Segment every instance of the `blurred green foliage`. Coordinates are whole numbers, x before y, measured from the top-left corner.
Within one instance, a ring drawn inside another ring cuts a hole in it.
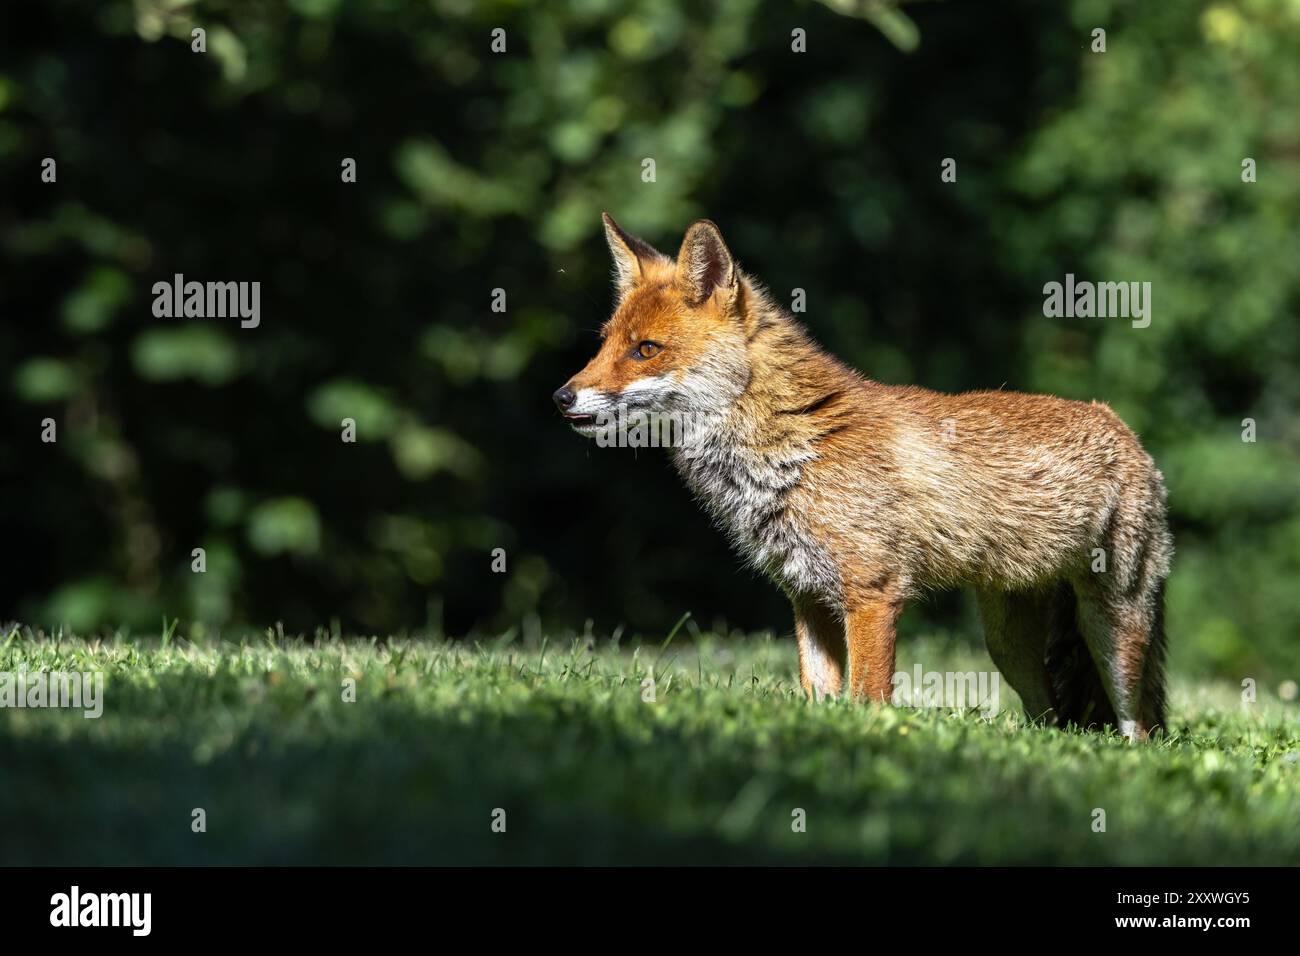
[[[718,220],[739,258],[781,298],[805,288],[813,334],[872,377],[950,390],[1005,386],[1110,402],[1141,435],[1166,472],[1179,551],[1170,590],[1171,648],[1181,666],[1239,676],[1291,676],[1300,665],[1300,425],[1296,424],[1300,281],[1300,77],[1300,3],[1295,0],[906,4],[724,0],[710,4],[601,0],[540,4],[438,0],[52,3],[6,7],[0,38],[1,309],[3,522],[11,555],[0,611],[49,627],[154,626],[165,613],[219,628],[280,619],[300,630],[337,617],[364,631],[530,626],[666,629],[684,609],[747,627],[789,628],[777,592],[739,567],[659,454],[594,449],[556,419],[548,395],[587,359],[610,303],[601,210],[669,252],[696,216]],[[1153,323],[1042,317],[1042,286],[1070,272],[1082,279],[1152,282]],[[172,277],[262,282],[262,321],[153,318],[151,286]],[[949,596],[904,619],[976,634],[969,602]],[[958,160],[957,183],[939,181],[944,157]],[[41,183],[43,158],[57,159],[57,183]],[[44,418],[57,421],[58,443],[40,443]],[[357,160],[357,183],[340,181],[343,158]],[[191,52],[193,27],[206,29],[207,53]],[[492,549],[506,549],[507,574],[492,573]],[[806,30],[807,53],[791,51],[793,29]],[[207,571],[191,571],[193,548],[206,549]],[[1107,30],[1107,52],[1092,52],[1094,28]],[[657,181],[640,180],[645,157],[656,159]],[[1242,182],[1244,158],[1256,160],[1257,183]],[[340,441],[344,418],[356,422],[356,443]],[[1241,441],[1245,418],[1257,422],[1258,441]],[[494,288],[507,294],[505,313],[490,310]],[[490,52],[498,26],[508,48]]]

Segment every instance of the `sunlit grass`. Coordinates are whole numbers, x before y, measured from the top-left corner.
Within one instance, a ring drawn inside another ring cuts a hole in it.
[[[1121,737],[1026,726],[1007,691],[997,712],[864,707],[842,701],[810,706],[801,695],[792,640],[703,634],[615,647],[608,639],[469,640],[258,637],[190,643],[181,627],[163,637],[86,640],[16,630],[0,639],[0,670],[104,671],[104,715],[93,721],[75,711],[0,709],[0,760],[10,784],[0,792],[0,816],[24,825],[8,828],[0,854],[4,863],[486,863],[757,862],[961,863],[1300,863],[1300,709],[1267,696],[1247,706],[1236,687],[1175,680],[1170,733],[1160,741],[1134,746]],[[988,659],[927,638],[900,647],[899,669],[989,670]],[[207,812],[207,833],[191,832],[193,809]],[[506,832],[491,829],[497,809],[505,810]]]

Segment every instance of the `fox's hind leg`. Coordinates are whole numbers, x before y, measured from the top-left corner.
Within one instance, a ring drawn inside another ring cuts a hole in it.
[[[1113,578],[1098,574],[1076,581],[1075,588],[1078,599],[1078,623],[1112,705],[1120,732],[1133,739],[1142,739],[1163,728],[1165,702],[1163,664],[1165,639],[1163,625],[1164,567],[1168,565],[1166,555],[1163,566],[1159,558],[1144,561],[1141,571],[1130,578],[1121,574]]]
[[[793,600],[799,656],[801,685],[810,699],[817,700],[840,694],[842,685],[847,651],[844,624],[828,607],[809,599]]]
[[[1075,588],[1067,581],[1061,581],[1050,591],[1052,624],[1048,635],[1046,661],[1059,726],[1073,725],[1082,729],[1098,728],[1105,725],[1118,726],[1108,692],[1079,627]]]
[[[1001,674],[1021,698],[1027,717],[1052,724],[1057,721],[1050,679],[1046,665],[1046,642],[1052,623],[1052,597],[1049,593],[1031,592],[1008,592],[979,588],[977,595],[988,651]]]

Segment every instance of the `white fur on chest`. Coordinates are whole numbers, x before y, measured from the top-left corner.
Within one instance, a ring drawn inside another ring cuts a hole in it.
[[[839,574],[822,545],[812,535],[805,515],[791,499],[813,454],[802,453],[782,455],[765,453],[711,435],[693,448],[691,456],[679,451],[674,459],[688,486],[747,561],[787,591],[838,599],[841,590]]]

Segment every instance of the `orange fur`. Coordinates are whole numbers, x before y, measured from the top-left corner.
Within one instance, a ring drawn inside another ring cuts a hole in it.
[[[654,412],[692,415],[698,426],[692,447],[673,456],[686,482],[743,554],[787,592],[794,604],[803,686],[812,698],[844,691],[868,700],[888,699],[894,663],[894,622],[905,601],[928,589],[970,585],[977,589],[991,654],[1034,718],[1087,724],[1109,722],[1140,738],[1163,723],[1161,601],[1173,547],[1165,523],[1163,478],[1134,435],[1106,405],[1002,391],[943,394],[912,386],[889,386],[866,379],[817,347],[800,325],[737,267],[716,226],[705,220],[691,226],[674,261],[605,219],[619,299],[596,357],[562,389],[575,425],[624,402]],[[1105,553],[1106,571],[1093,571],[1096,548]]]

